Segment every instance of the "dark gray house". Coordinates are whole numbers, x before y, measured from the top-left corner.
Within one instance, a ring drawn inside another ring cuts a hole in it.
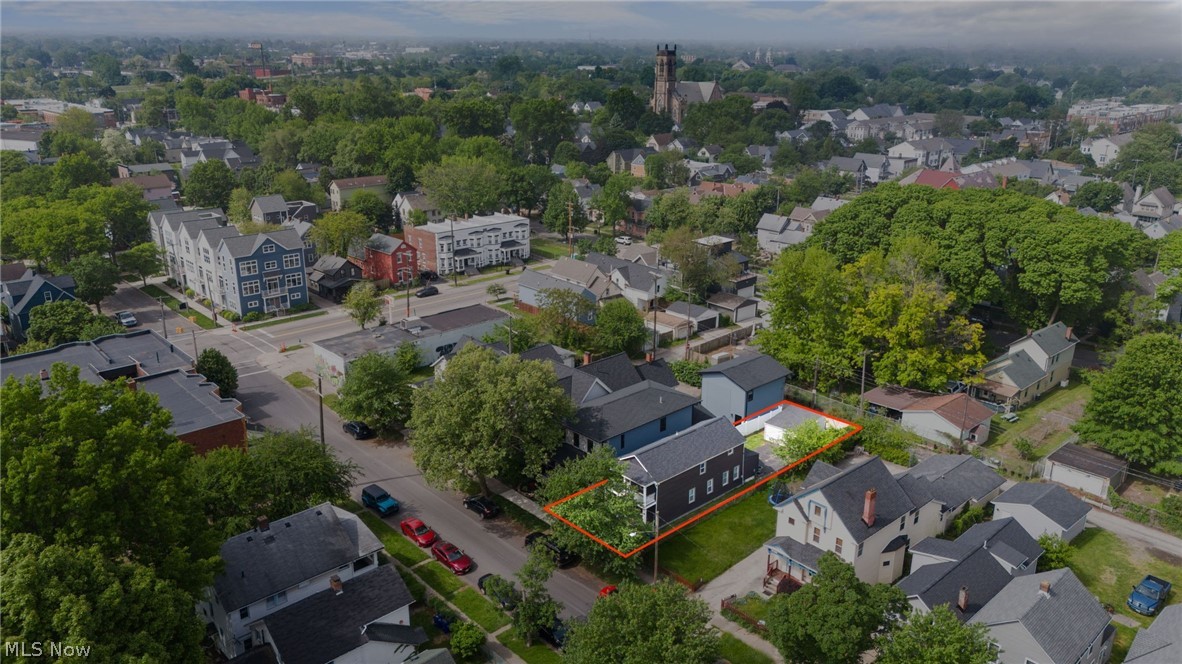
[[[580,366],[577,370],[595,377],[603,383],[609,390],[616,391],[647,380],[669,387],[676,387],[678,382],[671,369],[663,358],[637,365],[633,364],[626,354],[621,352]]]
[[[677,301],[668,305],[666,312],[673,315],[687,318],[692,321],[694,331],[698,332],[717,328],[719,324],[719,311],[684,301]]]
[[[784,399],[784,388],[788,370],[771,357],[761,353],[748,353],[701,371],[702,383],[702,405],[713,415],[729,418],[733,422],[746,418],[779,402]]]
[[[646,523],[659,516],[661,523],[669,522],[700,508],[754,477],[759,466],[758,455],[745,449],[743,436],[725,418],[715,417],[645,446],[620,459],[628,463],[624,478],[636,487]]]
[[[286,202],[282,195],[275,194],[253,198],[251,203],[250,210],[252,220],[260,223],[279,224],[287,219],[288,207]]]
[[[361,267],[344,258],[332,255],[327,255],[320,258],[312,267],[309,273],[308,282],[310,291],[335,302],[340,302],[353,284],[362,279],[362,271]]]

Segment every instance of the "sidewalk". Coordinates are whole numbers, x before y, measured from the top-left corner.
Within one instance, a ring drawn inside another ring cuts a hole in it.
[[[699,589],[696,594],[708,604],[713,614],[711,624],[737,638],[750,646],[772,658],[774,662],[780,663],[784,661],[777,649],[766,640],[746,630],[738,624],[724,618],[720,613],[721,601],[734,595],[741,596],[753,591],[762,593],[762,583],[761,572],[765,566],[765,552],[763,546],[716,578]]]

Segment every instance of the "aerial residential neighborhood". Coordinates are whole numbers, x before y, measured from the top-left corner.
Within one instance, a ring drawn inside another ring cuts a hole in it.
[[[606,664],[1182,664],[1182,375],[1182,66],[1178,3],[792,3],[756,3],[88,3],[4,3],[0,9],[0,607],[5,658],[214,664]]]

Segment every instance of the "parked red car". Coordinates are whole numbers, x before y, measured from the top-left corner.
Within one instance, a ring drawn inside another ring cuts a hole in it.
[[[453,544],[442,541],[437,541],[431,548],[432,553],[435,558],[458,575],[466,574],[472,570],[474,566],[472,559]]]
[[[615,585],[609,585],[604,587],[599,591],[598,596],[599,598],[603,598],[618,592],[618,587]]]
[[[437,534],[421,520],[416,518],[408,518],[401,521],[400,526],[403,533],[420,547],[425,547],[430,545],[438,539]]]

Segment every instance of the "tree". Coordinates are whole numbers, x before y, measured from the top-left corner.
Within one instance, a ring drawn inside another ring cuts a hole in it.
[[[1182,429],[1182,342],[1172,334],[1147,334],[1130,341],[1122,354],[1108,371],[1090,375],[1092,395],[1085,408],[1084,417],[1073,427],[1084,441],[1091,442],[1113,453],[1153,468],[1154,472],[1182,475],[1182,439],[1177,435]]]
[[[321,445],[317,436],[310,428],[296,431],[269,431],[260,437],[254,438],[246,451],[234,448],[218,448],[192,459],[185,470],[183,481],[191,486],[200,512],[210,519],[220,538],[227,538],[253,528],[258,516],[268,515],[277,519],[328,501],[340,501],[348,498],[358,467],[351,461],[339,459],[331,449]]]
[[[360,420],[382,433],[393,433],[409,418],[412,395],[408,372],[399,364],[395,356],[371,352],[360,356],[350,363],[343,383],[338,393],[340,399],[337,410],[342,417],[352,420]]]
[[[395,364],[399,370],[408,375],[412,373],[420,367],[423,363],[422,355],[417,345],[412,342],[408,341],[402,343],[397,349],[394,355]]]
[[[254,199],[253,195],[247,187],[235,187],[230,194],[228,205],[226,211],[229,221],[241,229],[243,225],[252,223],[252,216],[251,207]]]
[[[861,653],[873,647],[873,633],[891,624],[895,616],[904,615],[908,608],[905,596],[897,587],[881,584],[867,584],[856,577],[854,568],[829,552],[819,558],[817,575],[804,587],[789,595],[777,595],[771,600],[767,620],[769,639],[789,663],[796,664],[854,664],[859,661]]]
[[[88,140],[93,140],[97,129],[94,117],[88,110],[74,106],[67,109],[59,116],[54,124],[54,130],[73,135]]]
[[[363,329],[369,323],[377,319],[381,313],[382,299],[373,283],[369,281],[363,281],[353,285],[343,299],[343,306],[353,320]]]
[[[198,357],[195,368],[198,373],[204,376],[211,382],[218,386],[220,396],[224,398],[232,398],[236,395],[238,384],[238,374],[237,370],[226,356],[220,351],[214,348],[205,348]]]
[[[937,605],[928,613],[914,614],[905,622],[900,622],[882,638],[878,640],[878,657],[876,661],[882,664],[989,664],[997,658],[988,635],[988,628],[983,624],[972,624],[962,623],[947,605]]]
[[[428,198],[446,215],[456,217],[468,217],[474,214],[497,210],[503,189],[503,179],[494,165],[483,159],[470,157],[446,156],[440,163],[427,165],[419,173],[419,179],[427,191]]]
[[[235,175],[224,162],[217,160],[199,162],[194,165],[184,183],[183,190],[187,204],[194,206],[227,209],[230,201],[230,196],[235,184]]]
[[[585,211],[582,206],[579,196],[569,181],[562,181],[552,186],[546,197],[547,201],[543,221],[547,229],[553,232],[567,235],[571,228],[576,229],[585,228],[589,222]]]
[[[158,274],[165,268],[158,246],[151,242],[144,242],[133,247],[119,256],[123,268],[140,277],[145,287],[147,277]]]
[[[933,130],[934,129],[936,136],[959,138],[963,136],[964,128],[964,116],[961,112],[951,109],[942,109],[935,114]]]
[[[789,465],[813,453],[838,438],[848,427],[833,429],[815,420],[808,420],[792,428],[784,430],[783,441],[774,447],[774,453]],[[839,444],[816,456],[809,462],[818,460],[833,464],[841,460],[846,451]]]
[[[571,290],[555,288],[540,290],[538,298],[539,309],[538,318],[540,327],[552,343],[564,348],[582,348],[586,346],[589,335],[588,325],[592,320],[595,313],[595,304],[578,292]]]
[[[126,137],[123,133],[115,129],[106,129],[103,133],[101,144],[107,156],[111,161],[122,164],[133,163],[136,158],[136,148]]]
[[[687,360],[678,360],[670,363],[670,368],[679,382],[685,383],[694,387],[701,387],[701,371],[705,369],[709,366],[706,362],[695,362]]]
[[[556,382],[553,367],[542,361],[523,361],[515,355],[499,356],[490,349],[471,344],[461,349],[447,364],[442,376],[429,386],[416,390],[409,428],[413,431],[410,441],[416,463],[430,482],[437,484],[463,480],[476,481],[485,495],[492,495],[487,483],[489,477],[515,472],[527,477],[536,477],[562,439],[562,422],[574,412],[573,404]]]
[[[531,644],[539,629],[553,627],[563,606],[553,599],[546,588],[546,584],[554,572],[555,564],[553,558],[541,543],[536,543],[530,551],[526,561],[516,574],[522,586],[521,598],[513,615],[513,626],[519,637],[525,640],[527,646]]]
[[[451,625],[450,639],[448,643],[451,652],[462,661],[474,657],[480,652],[481,646],[485,643],[486,637],[482,629],[473,623],[462,621],[457,621]]]
[[[27,336],[30,341],[43,343],[50,347],[75,341],[88,340],[101,336],[124,332],[122,326],[110,319],[95,314],[83,302],[76,300],[60,300],[36,306],[30,312]]]
[[[482,340],[487,343],[502,343],[514,353],[520,353],[530,349],[542,342],[542,335],[536,317],[515,317],[510,314],[510,323],[496,326],[490,333],[486,334]]]
[[[710,287],[738,273],[738,266],[733,260],[726,256],[716,259],[711,257],[707,248],[696,242],[697,235],[690,227],[681,227],[673,230],[666,234],[662,242],[660,250],[662,256],[676,265],[680,273],[680,287],[684,293],[694,301],[703,301],[707,291]]]
[[[0,428],[5,444],[0,452],[0,496],[5,506],[5,531],[36,534],[48,543],[95,548],[108,560],[141,564],[154,569],[159,577],[172,581],[194,597],[212,582],[218,563],[218,541],[195,500],[193,487],[181,478],[194,450],[168,431],[172,418],[150,392],[129,389],[123,380],[95,385],[80,379],[78,368],[59,363],[51,367],[48,381],[31,375],[19,382],[11,376],[0,389],[6,412]]]
[[[495,282],[489,285],[486,290],[486,293],[497,301],[503,298],[507,294],[507,289],[502,284]]]
[[[551,173],[547,167],[542,165],[528,165],[511,169],[506,179],[504,191],[504,202],[520,215],[524,211],[528,213],[539,206],[557,181],[557,177]]]
[[[106,164],[93,157],[83,153],[63,155],[51,169],[50,184],[50,193],[54,198],[63,199],[69,197],[75,190],[90,185],[97,184],[108,185],[110,178]]]
[[[530,98],[517,103],[511,108],[510,115],[515,132],[514,138],[518,154],[530,164],[550,164],[556,145],[572,138],[575,121],[574,115],[561,99]]]
[[[691,595],[679,584],[667,580],[653,585],[623,583],[618,592],[595,602],[585,622],[572,622],[564,647],[563,661],[572,664],[597,664],[601,662],[653,662],[657,664],[713,664],[719,657],[719,634],[709,623],[712,613],[704,601]]]
[[[75,279],[75,296],[79,299],[95,306],[101,315],[101,301],[117,291],[116,285],[120,278],[119,270],[107,259],[97,254],[87,254],[76,259],[69,264],[67,271]]]
[[[484,136],[497,136],[504,132],[504,110],[496,100],[483,98],[454,100],[444,107],[442,113],[443,124],[454,134],[461,137]]]
[[[604,303],[597,315],[594,330],[594,342],[597,349],[604,353],[613,353],[624,352],[633,356],[641,352],[649,335],[642,316],[627,299],[617,298]]]
[[[201,643],[204,631],[192,608],[198,596],[185,592],[175,584],[160,578],[152,568],[138,563],[108,558],[98,546],[54,544],[34,534],[10,533],[0,556],[4,572],[5,594],[3,602],[6,636],[10,641],[55,642],[91,648],[88,656],[98,661],[176,661],[197,664],[203,661]]]
[[[346,210],[356,212],[365,218],[371,227],[376,227],[384,233],[389,233],[393,220],[392,207],[386,203],[374,192],[364,190],[355,193],[346,204]]]
[[[1079,208],[1089,207],[1098,212],[1109,212],[1123,200],[1123,192],[1121,187],[1118,183],[1103,181],[1088,182],[1081,186],[1071,198],[1070,203],[1072,207]]]
[[[309,233],[310,238],[322,255],[333,255],[346,258],[351,247],[369,238],[373,230],[370,220],[355,211],[346,210],[326,213],[315,222]]]
[[[1039,545],[1044,551],[1038,560],[1037,572],[1043,572],[1064,568],[1070,566],[1075,550],[1071,543],[1065,540],[1059,535],[1045,533],[1038,538]]]

